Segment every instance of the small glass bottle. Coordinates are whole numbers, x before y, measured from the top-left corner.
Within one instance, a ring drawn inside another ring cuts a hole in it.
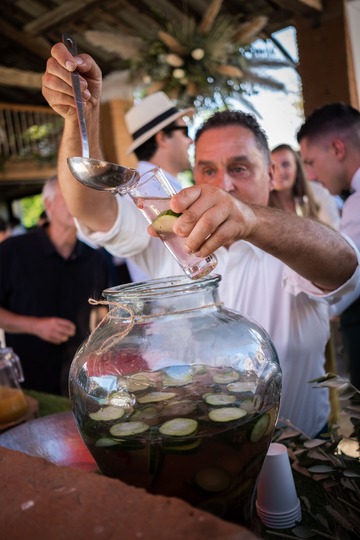
[[[4,425],[15,421],[24,416],[28,408],[24,393],[18,384],[24,380],[21,364],[18,356],[14,353],[12,348],[8,347],[2,348],[0,344],[0,425]]]

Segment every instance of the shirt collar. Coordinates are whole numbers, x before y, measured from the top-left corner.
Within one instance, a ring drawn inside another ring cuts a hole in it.
[[[53,244],[50,239],[45,229],[50,225],[47,223],[37,228],[37,233],[40,239],[41,244],[43,250],[46,257],[49,257],[55,254],[62,256],[58,252]],[[77,240],[72,253],[68,260],[74,260],[80,256],[83,247],[81,242]]]
[[[360,191],[360,167],[355,173],[352,179],[351,184],[351,189],[354,191]]]

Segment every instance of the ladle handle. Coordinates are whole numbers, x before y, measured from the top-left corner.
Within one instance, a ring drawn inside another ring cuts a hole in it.
[[[77,70],[71,73],[72,84],[73,88],[78,121],[79,125],[81,138],[82,148],[82,156],[85,158],[89,158],[89,146],[86,125],[83,104],[80,85],[80,78],[79,73]],[[62,40],[64,44],[72,55],[75,56],[77,55],[77,45],[75,39],[71,35],[67,33],[62,33]]]

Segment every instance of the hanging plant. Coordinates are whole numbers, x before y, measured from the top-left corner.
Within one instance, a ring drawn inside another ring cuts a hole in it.
[[[121,57],[128,60],[129,68],[129,77],[135,87],[142,86],[144,96],[162,90],[182,106],[201,106],[210,102],[226,105],[228,98],[238,99],[244,94],[250,94],[260,86],[284,91],[284,85],[272,78],[261,76],[258,71],[266,67],[289,67],[289,60],[277,60],[255,57],[251,49],[251,43],[258,38],[267,22],[267,17],[259,16],[250,21],[241,23],[237,17],[219,14],[223,0],[213,0],[199,24],[192,18],[184,18],[181,24],[168,23],[165,29],[158,32],[152,39],[146,40],[138,38],[132,39],[129,44],[131,55],[127,49],[126,37],[114,35],[110,46],[104,46],[104,39],[100,39],[101,32],[86,32],[86,38],[93,43],[113,51],[117,50]]]

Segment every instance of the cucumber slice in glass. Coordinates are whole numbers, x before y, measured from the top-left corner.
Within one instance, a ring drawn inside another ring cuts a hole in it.
[[[195,476],[195,483],[202,489],[208,492],[219,492],[223,491],[229,487],[231,483],[231,476],[229,472],[223,469],[216,467],[207,467],[197,472]]]
[[[152,223],[152,226],[157,233],[168,234],[173,233],[173,226],[178,218],[181,214],[176,213],[169,209],[160,213],[155,219]]]
[[[248,414],[246,410],[238,407],[221,407],[223,408],[214,409],[210,411],[208,415],[210,420],[217,422],[229,422],[240,419]]]
[[[221,373],[217,373],[217,374],[213,376],[213,381],[218,384],[228,384],[234,382],[238,380],[240,376],[236,371],[228,371],[230,372]]]
[[[112,406],[108,406],[100,409],[96,412],[92,413],[89,414],[89,416],[92,420],[99,421],[108,421],[117,420],[123,417],[125,413],[125,409],[121,407]]]
[[[177,393],[167,392],[151,392],[137,399],[140,404],[154,403],[168,400],[173,398],[176,397]]]
[[[194,434],[198,427],[198,423],[196,420],[185,418],[176,418],[165,422],[165,423],[160,426],[159,431],[162,435],[172,436],[179,437],[185,437]]]
[[[113,425],[110,429],[110,434],[115,437],[124,437],[141,434],[149,429],[149,426],[143,422],[139,421],[129,422],[121,423]]]
[[[256,386],[255,382],[251,381],[240,381],[236,382],[233,382],[229,384],[228,384],[227,388],[229,392],[236,393],[241,393],[250,392],[254,394],[256,390]]]
[[[269,414],[263,414],[258,420],[253,427],[250,433],[250,441],[253,442],[258,442],[267,432],[270,422],[270,418]]]
[[[202,397],[208,405],[217,406],[231,405],[232,404],[236,401],[236,396],[225,394],[220,393],[216,394],[206,394]]]

